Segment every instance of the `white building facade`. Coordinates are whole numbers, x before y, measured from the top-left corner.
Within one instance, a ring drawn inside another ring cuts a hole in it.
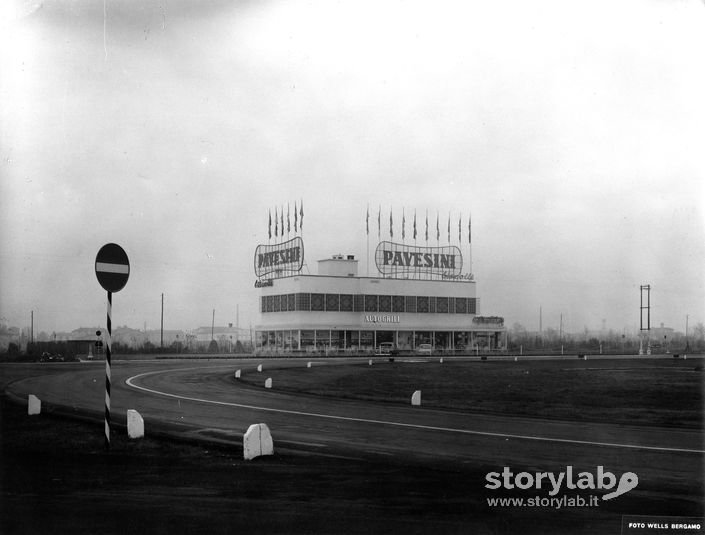
[[[383,343],[391,343],[402,352],[414,352],[422,344],[430,344],[435,352],[457,354],[505,350],[505,329],[502,317],[480,317],[480,302],[476,294],[476,284],[471,274],[462,274],[462,256],[457,248],[424,248],[381,242],[375,255],[379,277],[363,277],[358,275],[358,261],[352,256],[338,255],[318,262],[318,275],[304,275],[299,271],[303,261],[303,242],[298,238],[282,244],[258,247],[255,257],[256,286],[260,288],[259,323],[256,327],[256,348],[259,353],[333,352],[366,353],[374,352]]]

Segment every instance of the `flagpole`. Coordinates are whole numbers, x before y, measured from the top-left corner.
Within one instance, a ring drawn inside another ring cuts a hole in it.
[[[366,220],[366,234],[367,246],[366,263],[367,267],[366,269],[367,273],[367,277],[369,277],[369,222],[369,203],[367,207]]]

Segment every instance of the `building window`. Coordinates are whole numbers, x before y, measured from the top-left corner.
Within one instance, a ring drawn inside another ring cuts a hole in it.
[[[339,294],[326,294],[326,311],[339,311]]]
[[[296,296],[296,311],[311,311],[310,295],[309,293],[297,293]]]
[[[416,296],[406,296],[405,299],[405,304],[406,312],[409,313],[416,313],[417,311],[417,303]]]
[[[302,350],[314,347],[315,339],[315,331],[311,330],[302,330],[300,337],[300,346]]]
[[[292,294],[260,296],[260,307],[262,313],[274,312],[299,311],[384,312],[477,314],[477,298],[422,296],[403,296],[348,294],[320,294],[298,293]]]
[[[324,311],[324,300],[325,294],[317,294],[311,293],[311,311]]]
[[[364,295],[358,294],[357,294],[353,296],[354,298],[353,302],[354,306],[354,311],[357,312],[363,312],[364,310]]]
[[[349,294],[340,294],[340,311],[349,312],[353,311],[353,295]]]

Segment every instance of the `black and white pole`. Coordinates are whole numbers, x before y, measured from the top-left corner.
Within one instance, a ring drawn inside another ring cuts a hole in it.
[[[112,329],[111,325],[112,307],[112,292],[108,291],[107,294],[107,335],[106,342],[105,397],[105,446],[106,450],[110,449],[110,439],[111,430],[110,407],[111,385],[111,333]]]
[[[130,267],[128,258],[124,250],[118,244],[110,243],[103,246],[98,253],[95,263],[96,275],[100,284],[107,292],[108,301],[107,306],[106,372],[105,389],[105,448],[110,449],[110,436],[111,428],[110,413],[111,401],[110,397],[111,391],[111,345],[112,323],[112,293],[120,291],[125,285],[129,277]]]

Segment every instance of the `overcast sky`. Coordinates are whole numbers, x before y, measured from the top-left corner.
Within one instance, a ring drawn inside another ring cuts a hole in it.
[[[472,260],[482,312],[536,330],[541,307],[544,327],[558,327],[561,313],[568,332],[606,325],[617,330],[639,328],[639,285],[651,284],[652,321],[682,330],[705,320],[705,7],[702,1],[513,1],[479,2],[352,1],[86,0],[8,1],[0,9],[0,315],[3,323],[27,327],[33,309],[36,333],[105,324],[106,297],[94,274],[95,254],[105,242],[122,244],[131,259],[128,285],[113,297],[113,324],[159,329],[161,293],[165,293],[165,328],[186,329],[210,324],[213,308],[219,325],[239,320],[244,328],[257,323],[253,262],[255,246],[267,242],[268,211],[304,200],[307,271],[316,273],[316,260],[338,253],[357,255],[361,274],[367,274],[366,210],[372,212],[371,254],[377,242],[376,215],[381,206],[384,239],[388,238],[388,213],[393,209],[396,225],[416,212],[420,230],[428,210],[432,227],[472,215]]]

